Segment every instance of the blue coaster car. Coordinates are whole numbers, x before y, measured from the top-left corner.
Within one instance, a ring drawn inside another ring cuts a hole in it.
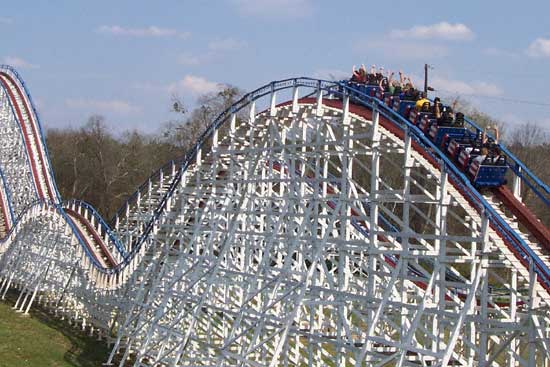
[[[392,109],[397,113],[402,115],[404,115],[400,113],[400,98],[398,97],[394,97],[393,100]]]
[[[451,138],[446,150],[448,154],[452,159],[457,162],[459,161],[459,157],[462,151],[467,148],[471,148],[479,144],[476,143],[476,134],[468,130],[466,130],[464,137],[459,137]]]
[[[354,88],[356,83],[352,82],[349,80],[340,80],[338,87],[335,91],[331,92],[331,94],[333,97],[342,98],[343,91],[344,89],[343,85],[346,85]]]
[[[419,121],[419,116],[420,114],[414,107],[410,109],[410,110],[408,118],[411,123],[415,125],[417,125]]]
[[[428,133],[432,125],[436,124],[436,120],[429,117],[427,113],[423,113],[419,120],[418,125],[419,129],[425,134],[429,134]]]
[[[384,103],[386,106],[391,107],[393,106],[393,102],[394,96],[388,92],[386,91],[382,91],[379,87],[375,92],[375,97]]]
[[[433,113],[429,112],[425,112],[419,111],[418,112],[414,106],[410,108],[409,117],[409,121],[414,125],[419,126],[423,118],[424,119],[433,119]],[[425,134],[428,130],[424,130]]]
[[[393,106],[393,100],[397,98],[397,97],[388,93],[385,93],[384,98],[384,104],[389,107],[392,108]]]
[[[413,110],[415,105],[415,101],[409,100],[403,100],[400,98],[395,98],[394,96],[393,105],[393,110],[398,113],[402,116],[406,118],[410,117],[409,116],[409,113]]]
[[[491,156],[483,157],[483,159],[473,159],[469,167],[468,172],[472,178],[472,182],[474,186],[479,188],[484,187],[498,187],[507,183],[505,178],[508,167],[506,157],[502,155],[497,156]]]
[[[441,126],[436,123],[431,125],[429,132],[429,136],[432,141],[438,146],[443,148],[443,151],[445,151],[448,144],[450,143],[451,139],[457,138],[458,139],[462,139],[466,136],[469,136],[469,132],[467,128],[462,127],[446,126]]]
[[[379,86],[377,85],[370,85],[366,84],[368,85],[364,85],[365,91],[365,93],[369,95],[370,96],[374,97],[375,96],[377,91],[379,91]]]
[[[378,86],[368,85],[360,83],[353,83],[352,87],[360,92],[369,96],[374,96],[376,91],[379,89]]]

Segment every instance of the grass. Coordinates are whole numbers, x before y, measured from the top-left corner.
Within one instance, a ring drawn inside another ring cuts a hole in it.
[[[0,302],[0,367],[41,366],[80,366],[84,367],[99,366],[106,361],[110,351],[104,343],[86,335],[64,321],[57,320],[49,314],[40,309],[33,307],[30,314],[26,316],[15,312],[11,307],[15,302]]]

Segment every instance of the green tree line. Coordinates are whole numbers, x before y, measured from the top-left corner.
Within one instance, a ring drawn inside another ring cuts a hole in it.
[[[197,99],[197,108],[187,112],[182,101],[174,97],[172,103],[173,119],[161,125],[157,134],[147,134],[134,130],[115,135],[109,128],[105,118],[94,114],[81,128],[47,129],[46,141],[55,178],[61,195],[63,199],[75,198],[89,202],[106,218],[111,218],[130,195],[153,173],[169,161],[184,155],[195,143],[200,135],[217,116],[241,97],[244,92],[234,87],[228,86],[218,92],[206,94]]]
[[[198,98],[197,107],[190,111],[186,109],[182,101],[174,97],[171,108],[175,117],[162,125],[157,134],[145,134],[135,130],[116,135],[110,130],[104,118],[98,115],[91,116],[85,125],[79,128],[49,129],[47,133],[47,144],[55,176],[61,196],[65,198],[76,198],[89,202],[106,218],[110,218],[129,196],[154,172],[171,159],[184,155],[195,143],[204,130],[218,115],[241,97],[243,92],[236,87],[228,86],[218,92],[206,94]],[[459,100],[459,109],[463,111],[481,126],[498,125],[503,137],[511,151],[545,182],[550,184],[550,165],[546,164],[544,157],[550,156],[550,139],[538,125],[527,123],[515,129],[509,129],[501,122]],[[532,192],[524,188],[524,200],[546,224],[550,225],[550,210],[539,201]]]

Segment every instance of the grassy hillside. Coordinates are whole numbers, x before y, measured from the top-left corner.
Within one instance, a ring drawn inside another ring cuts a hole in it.
[[[85,335],[62,321],[58,321],[48,314],[36,309],[32,311],[30,316],[23,316],[11,309],[12,302],[0,302],[0,367],[39,366],[100,366],[108,358],[109,350],[105,344]]]

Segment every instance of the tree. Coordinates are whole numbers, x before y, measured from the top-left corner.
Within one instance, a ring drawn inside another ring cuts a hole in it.
[[[177,118],[164,124],[161,136],[163,141],[175,147],[181,154],[185,154],[188,150],[192,148],[202,134],[219,115],[234,104],[245,93],[237,87],[231,86],[225,86],[221,91],[204,94],[197,99],[198,105],[195,109],[188,114],[187,111],[183,106],[183,101],[173,96],[173,106],[172,111],[178,114]],[[222,136],[226,132],[227,128],[225,125],[220,131]],[[243,119],[242,111],[237,118]]]
[[[505,138],[507,131],[505,123],[495,118],[473,106],[468,102],[458,97],[453,98],[453,103],[456,103],[456,111],[461,112],[471,120],[475,122],[479,126],[483,129],[487,128],[490,126],[496,126],[499,131],[500,139]]]
[[[530,122],[527,122],[517,127],[512,133],[509,139],[510,143],[509,148],[516,157],[521,161],[536,175],[545,183],[550,183],[550,167],[543,158],[550,155],[550,145],[547,135],[540,126]],[[531,208],[533,208],[539,219],[543,220],[547,225],[550,224],[550,213],[547,208],[526,185],[523,185],[522,196],[523,201]]]
[[[544,130],[538,125],[531,122],[527,122],[517,127],[512,133],[509,139],[511,145],[517,147],[525,147],[532,146],[541,145],[548,142],[548,138]]]
[[[154,172],[170,160],[183,156],[197,141],[200,136],[215,119],[221,113],[237,101],[243,95],[242,91],[235,87],[228,86],[218,92],[206,94],[198,98],[198,106],[189,112],[181,99],[173,95],[171,109],[175,115],[172,120],[164,124],[160,134],[149,135],[134,131],[128,131],[118,136],[113,135],[103,117],[96,115],[91,116],[86,124],[80,129],[50,129],[47,133],[47,143],[54,172],[60,193],[63,198],[77,198],[89,202],[106,218],[112,216],[128,197]],[[510,150],[545,182],[550,183],[550,168],[541,157],[550,154],[550,143],[544,131],[537,125],[527,123],[512,132],[508,138]],[[503,127],[501,122],[459,100],[457,111],[464,111],[477,123],[483,127],[496,124]],[[533,193],[524,187],[524,200],[546,223],[550,223],[550,213],[545,205],[541,204]],[[400,183],[402,171],[397,170],[388,174]],[[410,224],[420,226],[417,230],[421,233],[425,221],[413,219]],[[226,123],[220,129],[220,139],[227,133],[228,127]],[[238,111],[237,116],[238,121],[246,119],[245,111]],[[381,168],[389,170],[394,168],[382,163]],[[367,179],[363,184],[367,187],[369,183]],[[206,140],[205,144],[207,149],[210,142]]]

